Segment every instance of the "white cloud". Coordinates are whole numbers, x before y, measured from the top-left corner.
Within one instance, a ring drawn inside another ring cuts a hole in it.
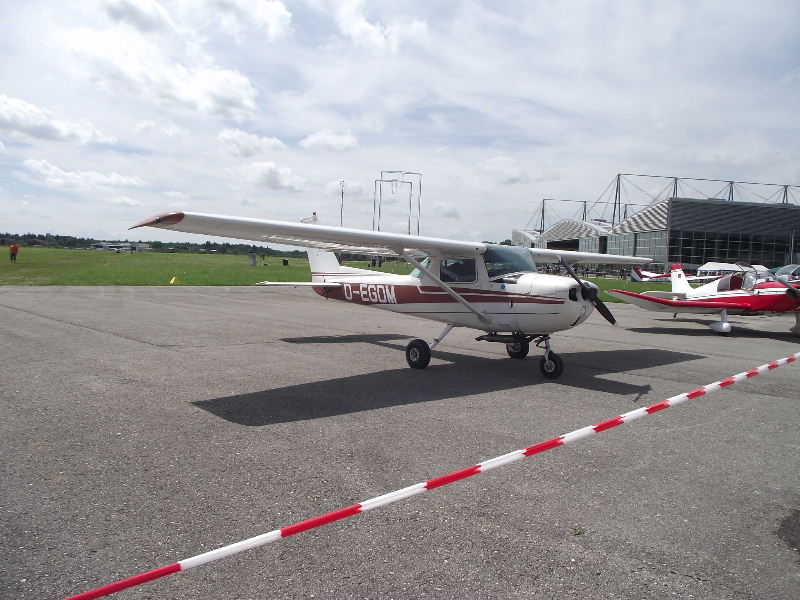
[[[158,124],[152,121],[144,120],[136,124],[136,131],[140,133],[146,133],[155,132],[170,137],[176,137],[182,135],[186,135],[187,131],[172,122],[167,122]]]
[[[116,21],[126,23],[143,32],[148,32],[165,29],[174,29],[174,25],[168,12],[155,0],[106,0],[106,13]]]
[[[183,192],[173,190],[163,191],[162,195],[173,200],[184,201],[188,200],[192,197]]]
[[[503,156],[498,156],[488,160],[481,165],[481,168],[498,183],[510,185],[522,182],[524,178],[523,170],[514,158]]]
[[[111,187],[143,187],[146,183],[137,176],[124,176],[115,172],[107,173],[102,173],[94,171],[66,171],[43,159],[28,159],[23,163],[30,172],[39,177],[46,186],[55,188],[68,189],[76,189],[86,191],[107,189]]]
[[[328,129],[326,129],[310,135],[299,142],[300,146],[306,149],[321,150],[348,151],[358,147],[358,141],[349,129],[346,133],[336,133]]]
[[[251,114],[255,108],[256,91],[247,77],[234,70],[218,68],[212,64],[184,64],[168,60],[159,47],[147,41],[137,34],[127,31],[99,31],[87,28],[76,28],[61,32],[60,37],[72,52],[89,63],[92,68],[90,75],[101,88],[111,92],[117,92],[121,85],[127,93],[143,94],[164,103],[176,105],[214,115],[239,120]]]
[[[163,196],[170,199],[169,208],[185,208],[189,206],[191,198],[191,196],[183,192],[172,190],[168,190],[161,193]]]
[[[110,143],[115,143],[116,139],[112,136],[101,134],[91,127],[57,119],[47,111],[20,99],[0,95],[0,128],[31,138],[86,144],[91,142]]]
[[[221,131],[218,136],[219,141],[223,142],[231,153],[237,156],[248,157],[267,152],[272,150],[284,148],[284,144],[275,137],[263,137],[233,128],[226,128]]]
[[[142,202],[136,199],[131,198],[126,196],[120,196],[109,199],[110,203],[125,206],[141,206]]]
[[[425,23],[416,19],[410,22],[385,26],[380,23],[370,23],[365,17],[362,11],[363,0],[345,0],[336,4],[336,21],[341,33],[358,45],[366,48],[379,55],[392,54],[396,53],[401,42],[404,38],[409,39],[427,33],[427,27]]]
[[[447,219],[459,219],[461,215],[457,208],[449,203],[435,203],[432,208],[433,212],[438,215]]]
[[[282,37],[291,31],[292,16],[282,1],[274,0],[215,0],[211,5],[222,13],[220,23],[223,29],[234,35],[240,35],[243,29],[249,28],[266,29],[268,40],[273,41]]]
[[[228,172],[235,177],[242,179],[251,185],[267,187],[274,190],[281,190],[297,192],[301,190],[304,183],[303,179],[298,176],[294,175],[291,169],[286,167],[280,168],[272,162],[256,162],[228,169]]]

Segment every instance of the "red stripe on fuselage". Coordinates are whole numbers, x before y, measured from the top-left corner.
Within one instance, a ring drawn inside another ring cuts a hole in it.
[[[423,304],[456,303],[457,300],[438,287],[383,283],[353,282],[341,281],[341,287],[332,289],[319,287],[314,287],[315,292],[327,298],[367,305],[380,304]],[[502,303],[563,305],[565,301],[556,297],[469,288],[453,288],[455,292],[462,296],[466,301],[476,303]]]

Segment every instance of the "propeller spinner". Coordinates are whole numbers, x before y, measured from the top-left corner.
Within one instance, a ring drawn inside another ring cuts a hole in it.
[[[589,300],[602,316],[612,325],[616,324],[616,320],[611,312],[599,297],[597,288],[589,285],[578,277],[573,268],[561,257],[560,263],[581,287],[583,297]]]

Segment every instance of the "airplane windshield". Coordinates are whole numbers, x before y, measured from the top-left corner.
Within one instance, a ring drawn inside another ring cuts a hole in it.
[[[538,272],[530,250],[521,247],[498,245],[490,245],[484,254],[483,254],[488,276],[491,279],[512,273],[527,272]]]
[[[411,277],[420,278],[422,277],[422,273],[419,269],[415,268],[410,274]],[[421,261],[421,264],[426,268],[428,268],[431,262],[430,257],[426,257],[425,259]]]

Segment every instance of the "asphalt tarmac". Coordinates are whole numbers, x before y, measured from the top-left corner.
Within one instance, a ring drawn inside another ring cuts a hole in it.
[[[552,382],[539,375],[537,349],[523,361],[509,359],[502,345],[474,341],[475,332],[456,328],[435,352],[429,369],[408,369],[402,352],[410,337],[433,338],[440,324],[320,299],[307,290],[248,288],[42,288],[0,287],[0,452],[0,598],[61,598],[442,475],[698,387],[799,351],[800,339],[789,334],[793,316],[732,318],[733,336],[721,338],[708,329],[709,318],[675,320],[618,304],[610,305],[620,324],[612,328],[597,313],[575,330],[554,335],[554,348],[566,362],[562,378]],[[795,363],[636,422],[424,494],[116,594],[119,599],[262,598],[498,599],[503,598],[800,598],[800,365]]]

